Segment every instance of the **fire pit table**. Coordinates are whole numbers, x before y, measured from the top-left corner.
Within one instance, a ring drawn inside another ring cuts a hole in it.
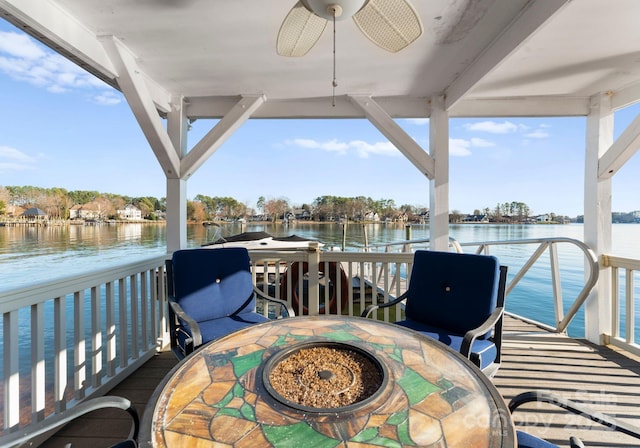
[[[254,447],[462,447],[515,447],[515,432],[506,405],[493,385],[473,364],[446,346],[403,327],[368,319],[327,315],[276,320],[252,326],[212,342],[178,364],[156,390],[143,418],[139,445],[146,447],[214,446],[235,448]]]

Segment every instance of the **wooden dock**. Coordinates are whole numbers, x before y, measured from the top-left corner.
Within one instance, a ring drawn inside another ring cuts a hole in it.
[[[600,412],[604,412],[640,427],[640,359],[629,354],[546,332],[533,325],[508,317],[506,321],[503,362],[501,367],[493,381],[506,401],[521,392],[535,389],[543,389],[586,404]],[[518,429],[525,429],[523,423],[529,423],[525,430],[544,438],[562,447],[568,447],[569,436],[574,435],[582,439],[586,446],[629,447],[640,447],[640,441],[608,430],[583,418],[565,413],[549,405],[528,404],[513,415]],[[95,448],[106,446],[126,436],[129,428],[126,415],[110,411],[101,411],[72,423],[42,445],[46,448],[63,447],[65,443],[72,441],[74,448]],[[125,396],[134,402],[141,416],[155,387],[177,362],[170,350],[159,354],[114,389],[111,394]]]

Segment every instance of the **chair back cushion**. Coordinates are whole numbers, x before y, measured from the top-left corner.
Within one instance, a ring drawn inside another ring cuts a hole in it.
[[[237,311],[253,293],[253,286],[250,268],[250,260],[248,252],[245,248],[219,248],[215,249],[188,249],[175,251],[172,258],[174,297],[186,313],[198,322],[201,322],[227,316]],[[244,308],[242,312],[249,312],[255,310],[255,299]]]
[[[415,252],[413,268],[411,273],[406,304],[406,318],[439,328],[461,335],[483,323],[495,309],[499,284],[499,263],[497,258],[492,256],[420,250]]]

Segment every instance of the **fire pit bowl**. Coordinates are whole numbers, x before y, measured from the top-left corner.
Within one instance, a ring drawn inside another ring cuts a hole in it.
[[[388,385],[388,373],[384,364],[374,355],[357,345],[333,341],[319,340],[300,343],[289,346],[272,355],[266,362],[262,373],[263,385],[271,396],[283,405],[309,413],[332,414],[351,413],[365,406],[379,397]]]

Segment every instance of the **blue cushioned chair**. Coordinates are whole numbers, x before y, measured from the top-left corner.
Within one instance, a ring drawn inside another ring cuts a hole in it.
[[[180,250],[174,252],[171,260],[167,260],[167,270],[169,301],[169,319],[172,350],[179,359],[183,358],[205,343],[254,324],[267,321],[268,317],[277,318],[295,315],[293,311],[284,301],[268,296],[256,288],[253,284],[248,251],[244,248],[207,248]],[[256,296],[276,306],[268,307],[263,301],[262,306],[267,306],[267,310],[261,314],[256,312]]]
[[[471,360],[488,376],[492,377],[500,367],[504,300],[507,268],[499,265],[498,259],[492,256],[420,250],[415,252],[413,265],[407,291],[396,299],[383,304],[369,305],[361,315],[366,318],[376,309],[392,306],[406,299],[405,319],[395,323],[412,329],[442,342]]]
[[[509,409],[512,413],[520,406],[526,403],[533,402],[543,402],[552,404],[573,413],[589,419],[616,431],[621,432],[635,438],[640,439],[640,428],[628,424],[601,413],[596,412],[583,405],[564,398],[558,395],[543,391],[529,391],[520,394],[512,399],[509,403]],[[518,429],[517,434],[518,448],[558,448],[556,445]],[[580,448],[586,446],[577,438],[572,436],[569,440],[570,448]]]

